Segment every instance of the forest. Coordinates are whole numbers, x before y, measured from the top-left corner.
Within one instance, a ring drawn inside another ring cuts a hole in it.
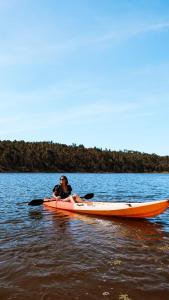
[[[78,145],[74,144],[70,145],[55,143],[51,141],[37,142],[16,141],[4,140],[0,142],[0,172],[87,172],[100,173],[104,172],[119,173],[136,173],[169,172],[169,156],[160,156],[154,153],[150,154],[137,151],[127,150],[114,151],[109,149],[102,149],[95,147],[91,148],[87,148],[82,145]]]

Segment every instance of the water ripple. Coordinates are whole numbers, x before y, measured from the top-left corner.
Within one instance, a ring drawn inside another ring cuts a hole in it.
[[[55,299],[59,300],[68,299],[126,299],[146,299],[153,300],[160,299],[161,295],[169,296],[168,278],[169,270],[169,211],[155,218],[148,220],[129,220],[114,218],[94,217],[67,212],[50,210],[42,206],[36,207],[30,207],[26,204],[32,199],[50,196],[52,188],[61,174],[26,174],[0,174],[0,185],[1,189],[0,204],[0,235],[1,239],[0,248],[1,253],[0,268],[1,287],[0,292],[0,299],[47,299]],[[168,198],[168,174],[67,174],[74,191],[82,195],[89,192],[95,192],[95,201],[107,201],[136,202]],[[9,185],[13,192],[9,197]]]

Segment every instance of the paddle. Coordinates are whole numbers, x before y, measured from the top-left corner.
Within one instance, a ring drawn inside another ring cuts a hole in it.
[[[37,206],[43,204],[45,202],[51,201],[49,200],[45,201],[44,199],[35,199],[31,201],[27,204],[33,206]],[[87,194],[79,198],[87,199],[86,200],[90,199],[94,197],[94,193],[90,193],[88,194]],[[53,201],[53,199],[50,200]]]

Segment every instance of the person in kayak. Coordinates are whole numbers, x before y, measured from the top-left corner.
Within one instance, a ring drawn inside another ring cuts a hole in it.
[[[60,184],[55,185],[53,189],[53,193],[52,195],[56,200],[60,200],[70,202],[83,202],[83,201],[79,196],[75,194],[71,196],[72,188],[70,184],[69,186],[68,180],[66,176],[61,176],[60,179]]]

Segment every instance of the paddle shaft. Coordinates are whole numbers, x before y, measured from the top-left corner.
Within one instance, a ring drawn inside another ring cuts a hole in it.
[[[28,203],[28,205],[35,206],[37,206],[43,204],[44,202],[48,202],[53,201],[56,199],[52,198],[50,199],[52,200],[47,200],[47,201],[43,199],[34,199]],[[90,194],[87,194],[81,197],[80,198],[88,200],[89,199],[90,199],[94,197],[94,194],[92,193],[88,193]],[[57,198],[56,200],[57,201]]]

